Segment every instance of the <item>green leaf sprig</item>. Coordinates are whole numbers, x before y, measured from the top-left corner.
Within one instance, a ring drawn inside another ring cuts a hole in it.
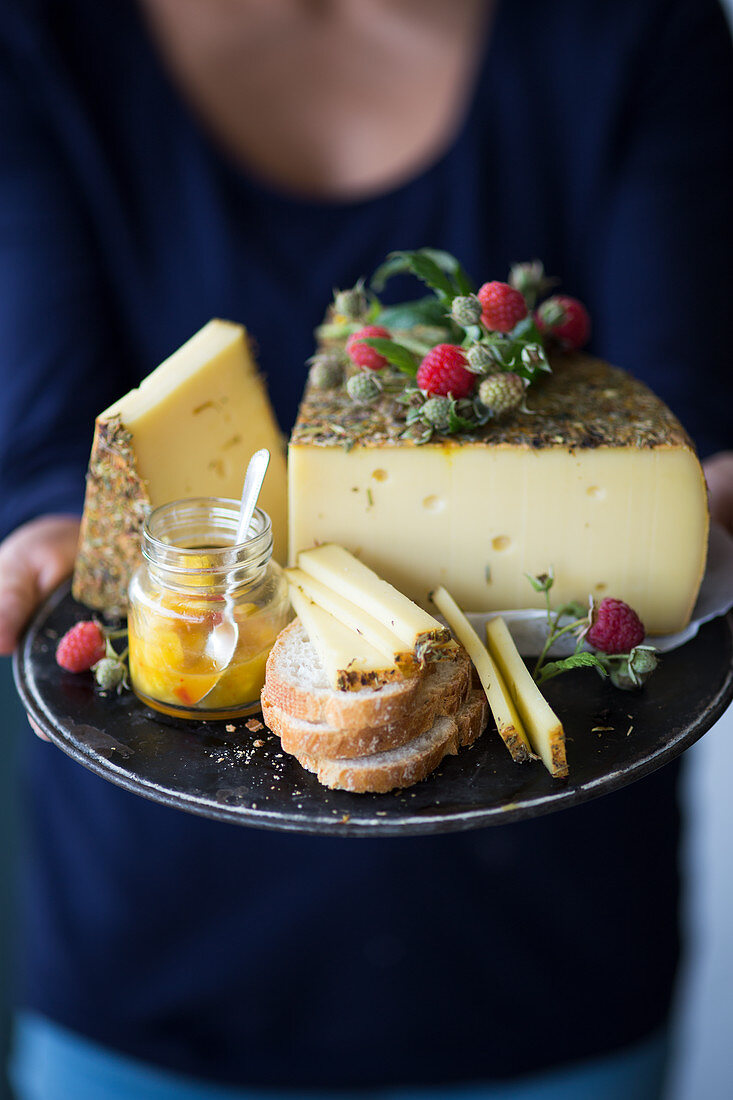
[[[641,687],[659,664],[656,647],[645,645],[637,645],[627,654],[611,654],[583,650],[585,636],[591,624],[592,609],[576,601],[562,605],[553,611],[551,607],[549,594],[554,582],[553,570],[535,577],[526,574],[527,578],[535,591],[545,595],[548,628],[547,637],[533,670],[534,681],[540,685],[560,674],[580,667],[593,667],[603,679],[608,677],[615,686],[623,690],[631,690]],[[577,639],[574,652],[566,658],[553,661],[546,660],[549,652],[558,639],[571,633],[575,634]]]

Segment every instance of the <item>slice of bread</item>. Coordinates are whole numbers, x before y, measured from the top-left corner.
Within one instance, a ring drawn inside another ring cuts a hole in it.
[[[262,699],[291,718],[313,723],[323,723],[335,729],[347,729],[353,732],[384,724],[400,721],[411,711],[421,680],[417,675],[386,684],[378,689],[371,687],[350,691],[340,691],[331,687],[316,651],[299,620],[295,619],[278,636],[267,660],[265,686]]]
[[[309,722],[293,716],[283,707],[273,702],[270,691],[269,676],[262,694],[262,705],[265,722],[280,738],[284,749],[291,754],[301,753],[315,757],[354,758],[388,750],[399,746],[427,731],[439,716],[453,715],[465,700],[471,687],[471,666],[465,651],[456,648],[451,658],[431,663],[421,677],[409,712],[395,719],[364,728],[353,729],[346,726],[334,726],[327,722]]]
[[[328,787],[359,793],[385,793],[394,789],[410,786],[427,777],[439,764],[447,754],[456,754],[459,747],[472,744],[482,732],[486,724],[487,707],[484,692],[472,690],[468,699],[454,716],[439,717],[428,730],[399,747],[358,759],[321,758],[298,752],[293,754],[303,767],[316,774],[320,782]]]

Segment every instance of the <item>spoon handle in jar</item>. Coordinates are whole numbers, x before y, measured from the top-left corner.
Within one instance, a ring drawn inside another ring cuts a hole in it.
[[[269,462],[270,454],[268,450],[264,448],[255,452],[250,459],[246,472],[241,501],[239,522],[234,543],[239,544],[246,540],[249,527]]]

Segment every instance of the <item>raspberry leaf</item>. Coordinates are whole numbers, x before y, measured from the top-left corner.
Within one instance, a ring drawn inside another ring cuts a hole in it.
[[[410,350],[394,341],[384,338],[374,337],[372,338],[365,338],[360,342],[373,348],[387,359],[389,363],[404,373],[414,377],[419,365],[416,357]]]
[[[580,667],[595,667],[603,679],[608,676],[608,672],[603,663],[595,653],[579,652],[564,659],[545,663],[536,675],[536,682],[540,685],[546,681],[564,672]]]
[[[530,343],[535,343],[544,344],[543,336],[537,326],[532,314],[529,314],[518,322],[509,334],[509,338],[513,340],[518,340]]]
[[[446,324],[446,312],[441,302],[434,295],[429,295],[414,301],[406,302],[382,308],[378,316],[378,322],[391,330],[404,329],[410,329],[418,325],[434,326],[440,328],[443,332],[452,327]]]
[[[425,248],[420,250],[393,252],[377,270],[371,281],[371,286],[380,293],[388,279],[397,274],[412,273],[432,289],[444,303],[458,295],[472,294],[474,288],[470,279],[458,261],[450,254],[441,250]]]

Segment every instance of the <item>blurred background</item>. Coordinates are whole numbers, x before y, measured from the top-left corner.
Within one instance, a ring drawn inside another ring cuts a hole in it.
[[[689,948],[678,991],[673,1069],[667,1100],[728,1100],[733,1094],[733,1044],[729,1028],[733,1004],[733,861],[729,855],[733,841],[733,802],[730,792],[733,769],[733,707],[719,723],[686,754],[683,796],[688,825],[683,867],[687,886],[686,922]],[[0,658],[0,712],[6,725],[1,734],[2,762],[0,766],[0,1064],[5,1065],[9,1039],[9,986],[11,953],[12,865],[22,855],[17,784],[17,729],[22,727],[22,712],[14,690],[10,660]],[[12,1100],[5,1077],[0,1068],[0,1100]],[[733,25],[733,0],[723,1]]]

